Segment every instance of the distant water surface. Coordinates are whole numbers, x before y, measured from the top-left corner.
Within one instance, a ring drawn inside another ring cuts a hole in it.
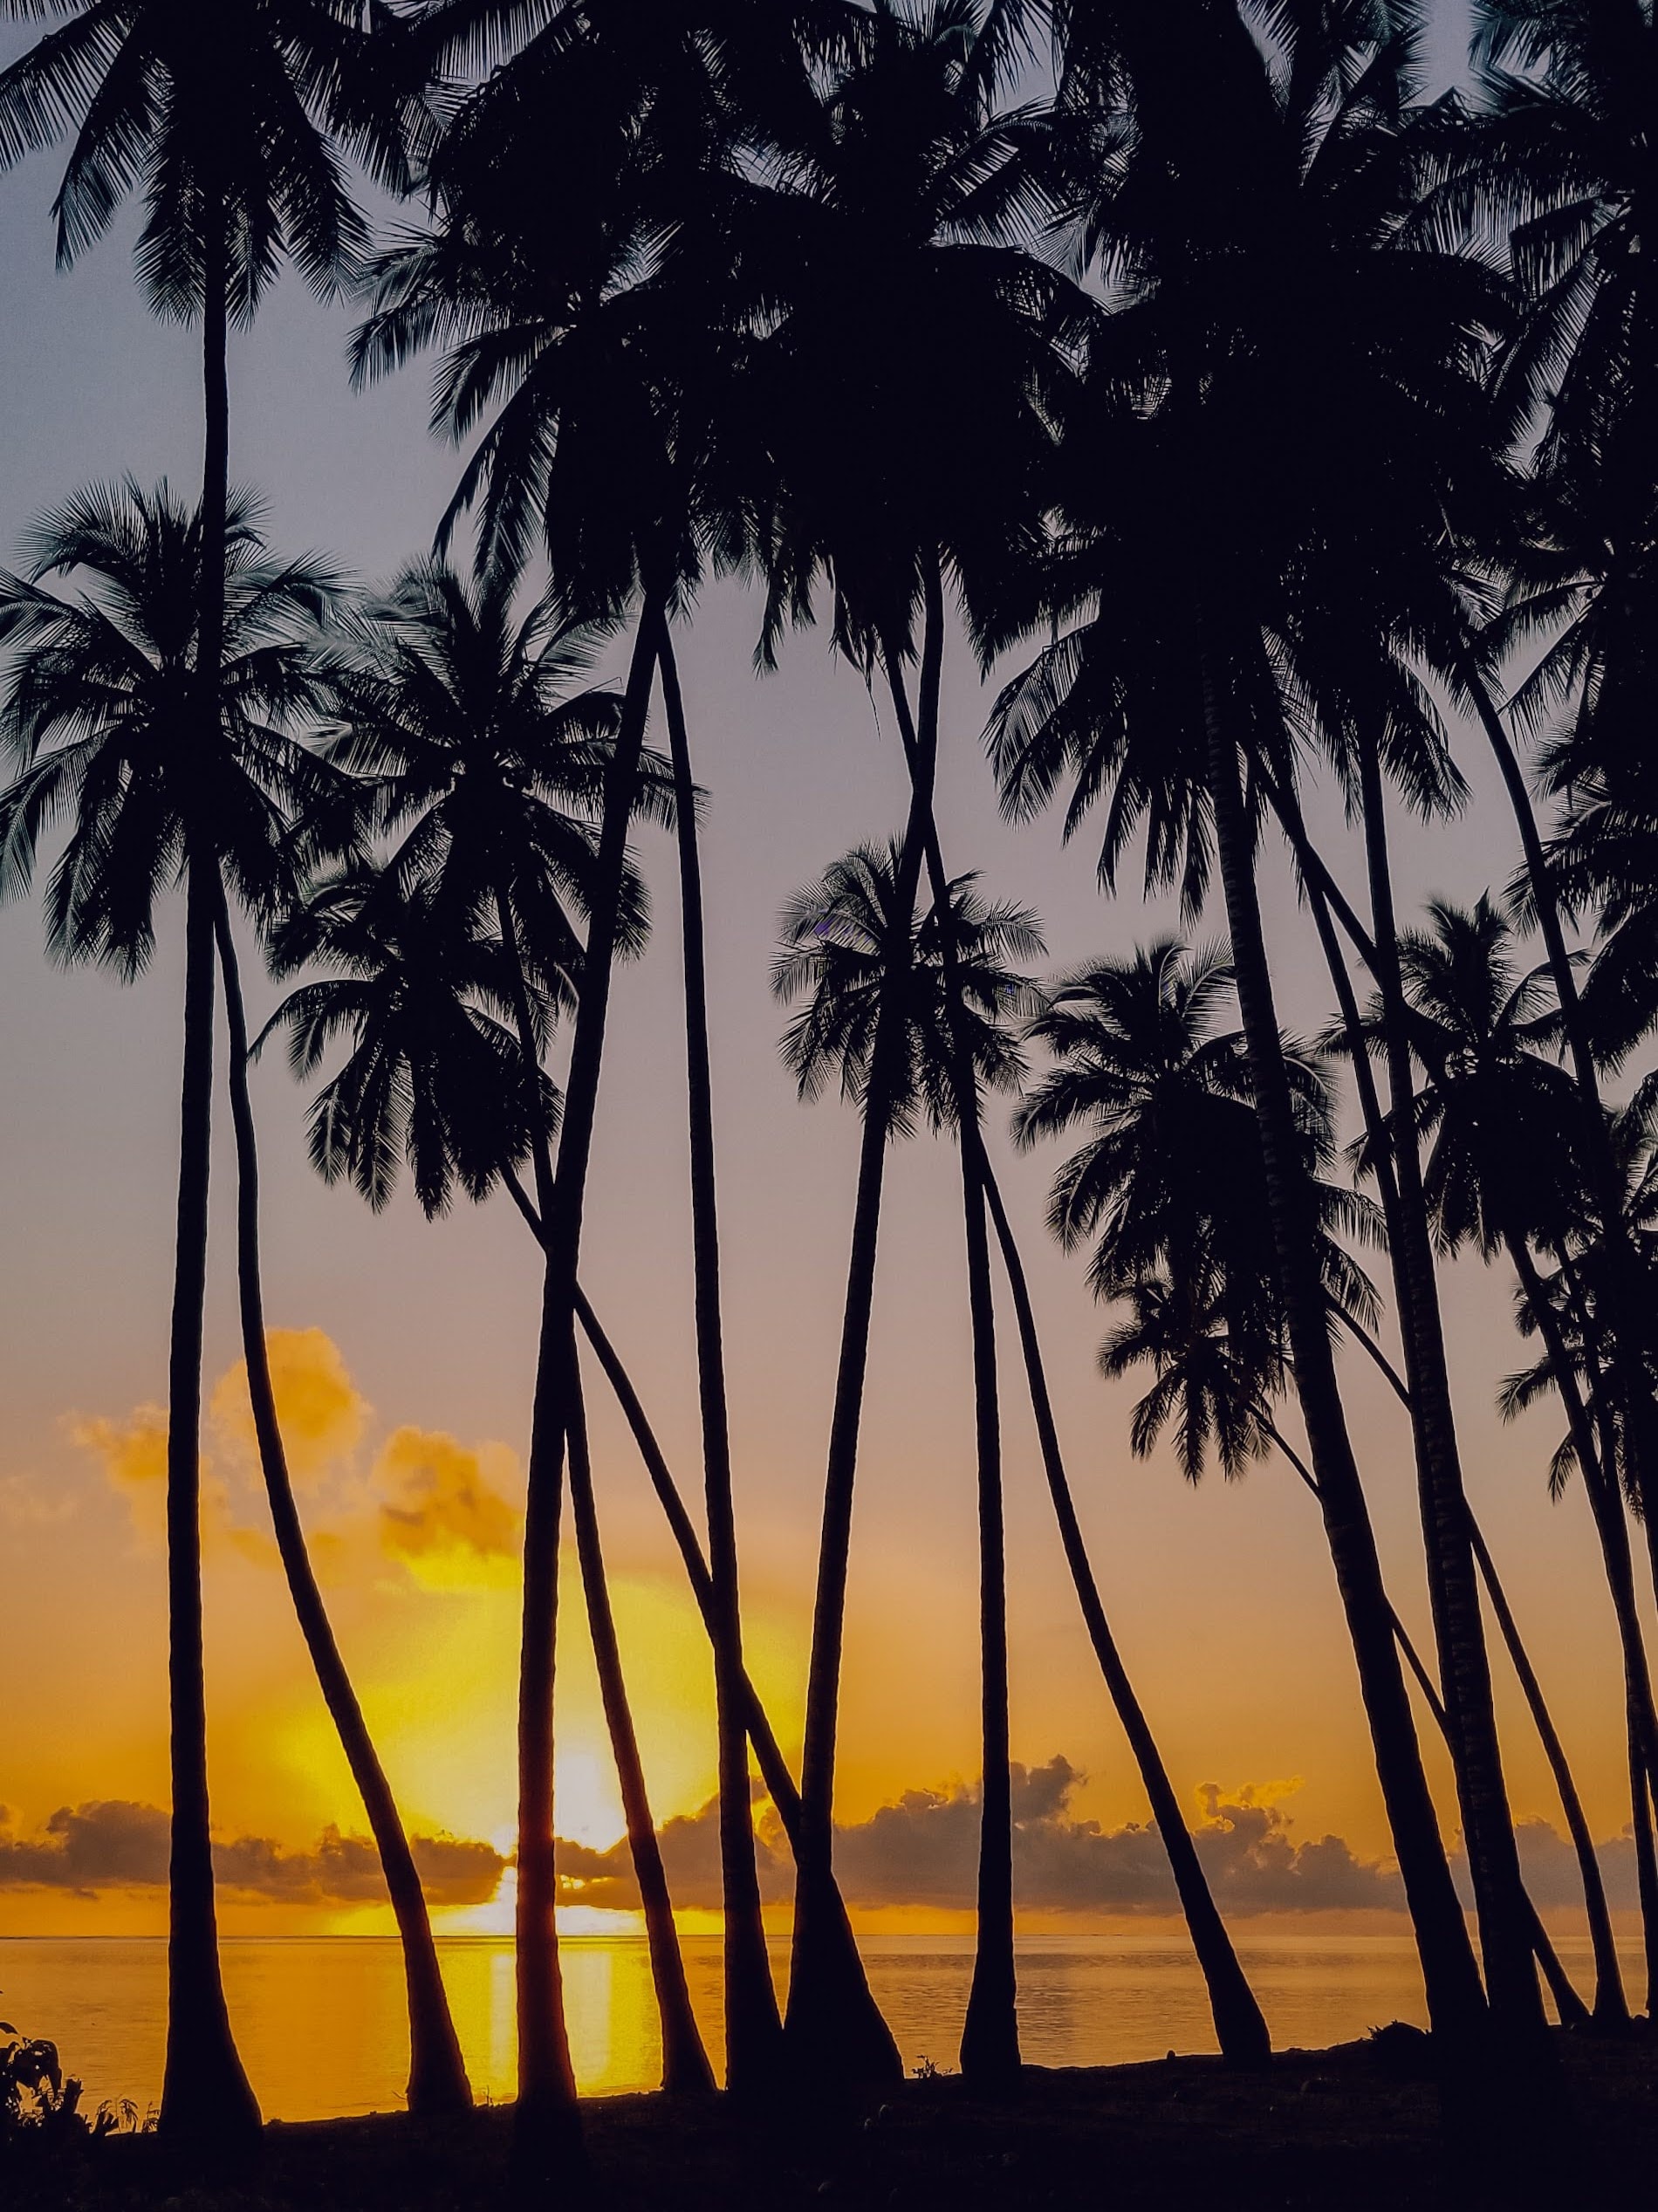
[[[267,2118],[295,2120],[400,2107],[408,2065],[401,1952],[393,1938],[226,1939],[223,1946],[226,1988],[238,2043]],[[1019,1941],[1020,2023],[1025,2058],[1047,2065],[1116,2064],[1215,2048],[1202,1983],[1189,1950],[1174,1938],[1025,1936]],[[165,2020],[165,1945],[157,1939],[0,1939],[0,2016],[58,2042],[65,2066],[85,2080],[88,2104],[127,2096],[145,2106],[160,2094]],[[1239,1952],[1278,2046],[1324,2046],[1391,2019],[1424,2020],[1421,1978],[1409,1937],[1294,1935],[1257,1942],[1241,1936]],[[661,2049],[643,1939],[575,1938],[560,1941],[574,2063],[583,2092],[603,2093],[656,2086]],[[863,1940],[870,1981],[910,2067],[923,2060],[954,2066],[972,1966],[970,1938],[916,1935]],[[440,1939],[439,1953],[476,2092],[500,2101],[511,2097],[515,2064],[513,1955],[508,1939]],[[719,1942],[716,1937],[687,1937],[684,1943],[693,2001],[717,2062],[721,2017]],[[1581,1989],[1589,1990],[1587,1944],[1563,1940],[1560,1952]],[[1624,1958],[1629,1989],[1638,1993],[1639,1947]]]

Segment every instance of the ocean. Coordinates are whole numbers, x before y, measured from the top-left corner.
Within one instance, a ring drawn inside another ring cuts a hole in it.
[[[223,1945],[225,1986],[237,2040],[266,2118],[294,2120],[398,2109],[407,2072],[407,2036],[400,1949],[393,1938],[227,1938]],[[1049,2066],[1141,2061],[1215,2048],[1201,1980],[1189,1950],[1174,1936],[1023,1936],[1018,1948],[1020,2027],[1026,2059]],[[85,2082],[87,2109],[106,2099],[129,2098],[143,2110],[160,2094],[165,2022],[165,1945],[159,1939],[0,1939],[0,2017],[58,2044],[65,2066]],[[1257,1936],[1239,1931],[1239,1952],[1278,2047],[1326,2045],[1395,2018],[1422,2023],[1425,2008],[1413,1946],[1407,1935],[1341,1936],[1298,1933]],[[578,1937],[561,1941],[574,2067],[584,2094],[618,2092],[656,2086],[661,2051],[643,1938]],[[969,1937],[915,1935],[865,1938],[869,1981],[910,2065],[954,2066],[972,1964]],[[499,2101],[511,2097],[515,2061],[512,1946],[506,1938],[439,1939],[442,1963],[476,2093]],[[717,2063],[720,2028],[720,1946],[716,1936],[683,1939],[692,1997]],[[1587,1942],[1563,1938],[1559,1948],[1580,1990],[1590,1990]],[[1639,1946],[1629,1945],[1624,1961],[1632,2001],[1640,2002]]]

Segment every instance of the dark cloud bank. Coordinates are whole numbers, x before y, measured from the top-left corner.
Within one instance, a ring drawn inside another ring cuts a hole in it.
[[[1107,1830],[1070,1811],[1082,1775],[1061,1757],[1038,1769],[1013,1769],[1017,1901],[1025,1909],[1122,1915],[1174,1913],[1178,1905],[1160,1841],[1150,1824]],[[1233,1914],[1402,1908],[1402,1893],[1392,1866],[1360,1858],[1337,1835],[1297,1841],[1284,1808],[1244,1790],[1231,1798],[1208,1785],[1197,1846],[1219,1906]],[[973,1905],[980,1801],[975,1787],[912,1791],[837,1836],[837,1866],[847,1900],[862,1907]],[[79,1892],[165,1884],[168,1818],[156,1807],[124,1801],[98,1801],[56,1811],[36,1837],[17,1837],[0,1814],[0,1887],[47,1887]],[[385,1895],[373,1842],[329,1827],[311,1851],[290,1851],[267,1839],[243,1836],[216,1845],[216,1872],[228,1891],[291,1904],[368,1902]],[[412,1848],[435,1905],[481,1904],[493,1896],[509,1861],[485,1841],[416,1836]],[[668,1822],[661,1837],[675,1903],[689,1907],[718,1908],[720,1891],[716,1806]],[[564,1900],[611,1910],[634,1907],[639,1900],[625,1838],[601,1852],[561,1839],[558,1859]],[[1542,1820],[1521,1824],[1521,1852],[1529,1888],[1539,1907],[1578,1905],[1582,1894],[1570,1844]],[[758,1855],[766,1900],[786,1903],[792,1886],[788,1848],[770,1814],[762,1822]],[[1612,1903],[1634,1907],[1637,1900],[1632,1844],[1621,1837],[1599,1847]]]

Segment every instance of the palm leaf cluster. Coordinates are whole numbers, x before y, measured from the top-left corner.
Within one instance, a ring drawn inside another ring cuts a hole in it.
[[[181,887],[188,952],[180,1224],[172,1340],[173,2026],[162,2120],[183,2137],[234,2133],[257,2115],[229,2034],[213,1919],[195,1502],[212,1035],[221,986],[235,1044],[239,1258],[250,1380],[278,1541],[320,1678],[381,1847],[410,1966],[411,2093],[428,2110],[466,2101],[464,2074],[394,1808],[328,1628],[287,1481],[258,1297],[257,1184],[232,908],[289,988],[282,1027],[310,1104],[311,1155],[379,1209],[407,1166],[420,1204],[505,1186],[542,1256],[519,1688],[517,2158],[537,2183],[583,2159],[558,1962],[551,1748],[560,1516],[566,1478],[675,2087],[712,2081],[691,2011],[605,1587],[578,1336],[586,1334],[644,1453],[713,1647],[719,1744],[727,2083],[749,2096],[792,2079],[867,2085],[901,2063],[869,1990],[833,1865],[839,1682],[877,1258],[889,1160],[923,1132],[953,1145],[960,1168],[980,1546],[982,1789],[977,1943],[963,2069],[974,2086],[1004,2087],[1018,2068],[998,1264],[1016,1318],[1044,1473],[1104,1684],[1154,1809],[1227,2057],[1253,2064],[1269,2048],[1175,1790],[1108,1622],[1054,1414],[990,1126],[1069,1146],[1047,1224],[1108,1313],[1106,1375],[1150,1377],[1128,1424],[1148,1454],[1164,1435],[1195,1483],[1212,1458],[1234,1476],[1278,1450],[1313,1494],[1337,1584],[1458,2126],[1479,2136],[1518,2191],[1573,2155],[1538,1969],[1563,2019],[1590,2010],[1564,1973],[1525,1891],[1503,1759],[1481,1593],[1489,1598],[1560,1789],[1595,1940],[1593,2016],[1627,2017],[1603,1886],[1563,1748],[1466,1497],[1441,1271],[1466,1248],[1511,1270],[1530,1360],[1504,1404],[1556,1406],[1593,1516],[1620,1644],[1649,2003],[1658,1992],[1657,1729],[1634,1559],[1658,1560],[1650,90],[1658,27],[1643,0],[1480,0],[1463,86],[1423,91],[1424,11],[1404,0],[13,0],[52,22],[0,80],[0,168],[67,139],[59,253],[89,245],[144,194],[138,267],[157,310],[202,326],[204,490],[198,508],[132,484],[85,493],[38,524],[24,574],[0,576],[0,894],[45,865],[49,945],[136,977]],[[829,864],[786,907],[771,976],[804,1099],[836,1088],[863,1123],[826,1462],[805,1723],[797,1785],[746,1673],[723,1332],[710,1031],[691,727],[674,643],[717,578],[750,588],[762,669],[826,618],[832,643],[883,703],[909,786],[906,818]],[[435,356],[432,428],[464,451],[435,548],[379,596],[312,559],[282,565],[232,490],[224,338],[288,262],[362,304],[351,366],[362,385]],[[579,1289],[613,971],[647,948],[650,914],[631,848],[641,825],[673,833],[679,887],[705,1541]],[[1034,913],[945,863],[945,668],[963,644],[996,671],[984,746],[1004,814],[1098,839],[1098,880],[1175,895],[1185,934],[1055,976]],[[1424,1538],[1432,1665],[1411,1644],[1383,1586],[1348,1362],[1385,1370],[1408,1431]],[[1491,754],[1509,880],[1399,912],[1392,847],[1402,816],[1444,823],[1476,804],[1470,745]],[[1286,1037],[1261,881],[1286,863],[1334,1017],[1315,1046]],[[788,2003],[779,2010],[761,1914],[750,1781],[752,1748],[798,1870]],[[1477,1949],[1450,1877],[1406,1675],[1444,1731],[1475,1894]],[[377,234],[350,171],[403,195],[401,225]],[[617,687],[592,681],[613,640],[627,663]]]

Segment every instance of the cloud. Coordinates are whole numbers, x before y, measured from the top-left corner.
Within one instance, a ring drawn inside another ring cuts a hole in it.
[[[452,1588],[497,1583],[516,1572],[522,1516],[501,1491],[516,1476],[516,1461],[505,1447],[486,1444],[469,1450],[449,1435],[404,1425],[391,1434],[376,1460],[372,1481],[381,1494],[377,1527],[382,1551],[430,1587]]]
[[[147,1544],[165,1544],[168,1420],[165,1409],[148,1403],[139,1406],[125,1422],[98,1417],[71,1416],[69,1427],[72,1441],[97,1457],[108,1481],[128,1504],[135,1529]],[[201,1459],[200,1522],[204,1554],[229,1549],[262,1565],[276,1564],[275,1540],[263,1529],[237,1520],[227,1486],[205,1455]]]
[[[1070,1803],[1084,1777],[1060,1756],[1041,1767],[1012,1769],[1016,1900],[1024,1910],[1170,1914],[1179,1903],[1155,1826],[1132,1823],[1114,1831],[1071,1816]],[[1363,1859],[1335,1835],[1297,1843],[1274,1791],[1246,1788],[1228,1795],[1207,1784],[1196,1833],[1200,1856],[1221,1908],[1237,1913],[1400,1907],[1403,1900],[1396,1874],[1387,1865]],[[847,1903],[866,1908],[896,1906],[970,1909],[976,1892],[981,1799],[977,1786],[956,1785],[948,1790],[911,1790],[862,1822],[837,1828],[836,1869]],[[720,1894],[716,1803],[694,1815],[668,1822],[661,1831],[661,1849],[675,1904],[717,1908]],[[621,1907],[638,1903],[625,1839],[603,1853],[561,1843],[558,1860],[566,1898],[595,1906]],[[791,1890],[791,1865],[774,1818],[763,1823],[757,1841],[762,1893],[767,1902],[784,1901]]]
[[[93,1801],[54,1811],[38,1837],[17,1838],[0,1813],[0,1887],[45,1887],[89,1893],[108,1888],[161,1887],[167,1881],[169,1839],[168,1815],[156,1805],[118,1800]],[[369,1838],[345,1834],[331,1825],[310,1851],[290,1851],[270,1839],[243,1836],[215,1843],[216,1877],[226,1890],[272,1901],[311,1903],[377,1902],[387,1894],[376,1849]],[[429,1900],[434,1906],[486,1903],[495,1894],[508,1860],[487,1842],[440,1835],[413,1837],[410,1844]]]
[[[373,1410],[356,1388],[339,1348],[322,1329],[268,1330],[265,1342],[288,1468],[297,1488],[313,1488],[332,1469],[349,1461],[359,1447]],[[228,1369],[215,1386],[209,1402],[209,1418],[222,1442],[257,1467],[257,1448],[244,1360]]]
[[[0,1525],[14,1528],[38,1528],[61,1524],[76,1513],[78,1502],[72,1491],[50,1490],[39,1477],[28,1472],[0,1477]]]

